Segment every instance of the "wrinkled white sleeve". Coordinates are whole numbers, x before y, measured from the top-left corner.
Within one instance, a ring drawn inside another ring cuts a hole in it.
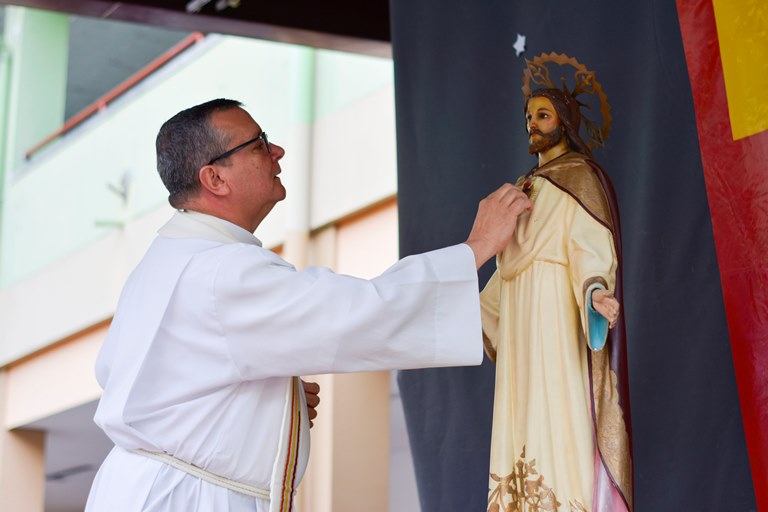
[[[224,339],[243,378],[247,380],[279,376],[480,364],[482,360],[482,340],[477,279],[474,256],[468,246],[462,244],[403,259],[377,278],[367,280],[336,274],[325,268],[314,268],[298,271],[268,251],[244,247],[225,258],[217,270],[214,291],[216,312]]]

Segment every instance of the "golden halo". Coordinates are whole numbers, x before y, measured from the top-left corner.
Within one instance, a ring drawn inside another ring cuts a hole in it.
[[[570,94],[574,97],[582,93],[598,97],[600,102],[600,113],[603,121],[601,126],[582,115],[585,125],[588,137],[587,145],[592,149],[603,145],[611,129],[611,108],[607,101],[607,96],[603,93],[601,84],[596,80],[594,71],[589,70],[576,59],[565,54],[558,54],[553,52],[549,54],[543,53],[530,60],[526,59],[527,66],[522,79],[523,85],[522,90],[525,98],[529,97],[532,91],[532,84],[537,85],[541,88],[558,88],[550,78],[550,71],[547,64],[552,63],[562,66],[570,66],[575,69],[573,80],[575,85]],[[561,79],[565,89],[567,80],[564,73]]]

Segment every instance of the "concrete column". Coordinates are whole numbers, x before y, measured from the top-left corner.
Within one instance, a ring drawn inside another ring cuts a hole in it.
[[[312,126],[314,115],[315,75],[315,58],[316,50],[309,48],[301,48],[292,62],[291,79],[292,95],[291,111],[287,114],[294,119],[296,128],[295,141],[290,149],[291,171],[280,175],[289,194],[286,200],[286,228],[283,257],[300,269],[307,265],[309,246],[311,188],[312,160]]]
[[[311,451],[309,468],[299,490],[298,503],[301,510],[310,510],[314,512],[387,512],[389,499],[389,372],[375,372],[337,375],[324,375],[307,378],[321,385],[321,403],[318,409],[318,417],[311,432]]]
[[[7,430],[5,418],[5,414],[7,399],[7,376],[5,370],[0,370],[0,510],[19,512],[43,512],[44,508],[45,476],[45,453],[44,449],[45,437],[45,432],[19,429]]]
[[[335,375],[329,399],[332,405],[334,450],[333,455],[332,505],[330,510],[348,512],[363,510],[371,512],[388,512],[389,472],[389,372],[383,372]]]
[[[356,512],[362,510],[370,512],[388,512],[389,461],[389,372],[377,372],[337,375],[324,375],[306,378],[321,385],[321,403],[318,409],[318,417],[311,432],[311,452],[308,470],[299,488],[297,503],[300,509],[315,512]],[[330,226],[311,240],[310,264],[334,267],[336,258],[336,229]]]

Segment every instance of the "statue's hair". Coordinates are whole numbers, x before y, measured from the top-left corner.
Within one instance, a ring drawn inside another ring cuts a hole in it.
[[[579,136],[579,130],[581,121],[580,104],[568,91],[555,88],[544,88],[534,90],[526,99],[524,109],[526,113],[531,97],[546,97],[551,101],[564,128],[570,149],[590,157],[592,156],[591,150]]]

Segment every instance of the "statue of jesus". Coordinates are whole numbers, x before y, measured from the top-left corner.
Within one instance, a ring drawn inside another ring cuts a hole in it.
[[[533,202],[533,210],[520,216],[514,238],[497,259],[497,270],[481,294],[484,337],[488,356],[496,363],[496,376],[488,506],[488,512],[582,511],[599,512],[633,511],[631,433],[626,372],[624,324],[621,312],[621,247],[617,205],[610,179],[592,159],[590,149],[579,136],[581,105],[566,87],[536,89],[526,97],[525,114],[530,153],[537,155],[538,165],[517,182]]]

